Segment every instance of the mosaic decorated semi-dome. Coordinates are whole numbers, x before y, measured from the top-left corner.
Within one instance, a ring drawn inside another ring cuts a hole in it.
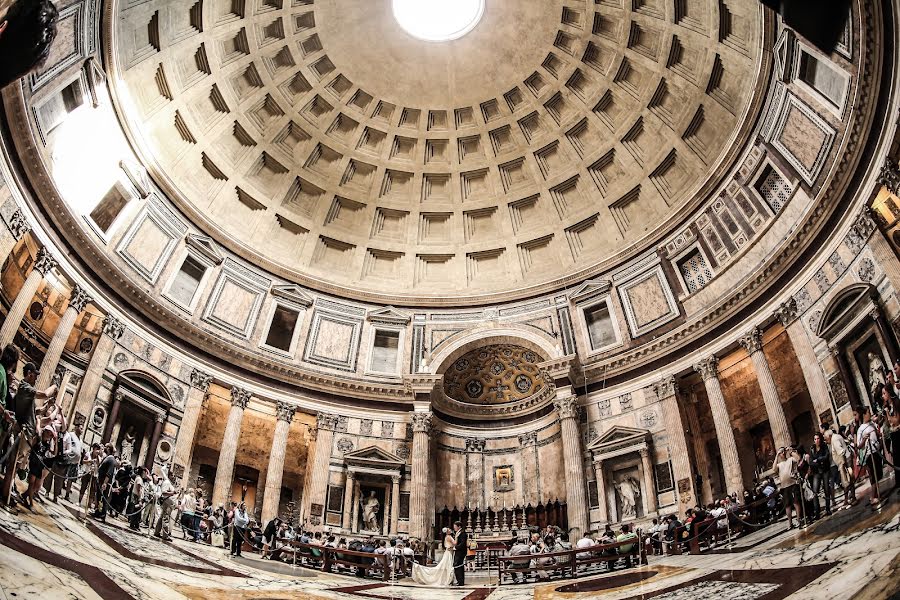
[[[478,404],[500,404],[525,399],[543,390],[546,385],[536,364],[545,359],[533,351],[516,345],[500,344],[502,345],[489,345],[467,353],[455,360],[444,375],[444,391],[451,398],[460,402]]]

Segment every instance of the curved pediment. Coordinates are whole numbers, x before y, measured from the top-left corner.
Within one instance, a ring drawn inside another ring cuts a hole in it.
[[[848,322],[873,300],[877,295],[877,290],[871,284],[861,283],[846,287],[830,301],[823,312],[822,318],[816,331],[816,335],[824,339],[830,339],[835,333],[839,329]]]

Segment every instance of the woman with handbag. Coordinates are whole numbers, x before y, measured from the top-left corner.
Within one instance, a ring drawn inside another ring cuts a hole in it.
[[[879,438],[878,429],[872,421],[872,415],[869,407],[861,407],[856,410],[860,424],[856,433],[857,461],[860,477],[864,469],[868,475],[871,488],[871,504],[877,504],[880,499],[878,488],[878,482],[883,474],[883,466],[881,454],[881,443]]]

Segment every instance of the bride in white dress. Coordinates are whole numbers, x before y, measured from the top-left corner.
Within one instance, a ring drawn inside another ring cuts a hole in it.
[[[434,587],[444,587],[448,586],[452,583],[454,578],[453,563],[453,556],[456,544],[455,539],[452,533],[448,528],[444,528],[442,532],[444,536],[444,553],[442,559],[434,566],[430,567],[424,566],[414,563],[412,574],[413,581],[419,584]]]

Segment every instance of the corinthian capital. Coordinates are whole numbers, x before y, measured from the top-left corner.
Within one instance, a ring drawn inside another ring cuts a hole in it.
[[[194,368],[190,375],[190,380],[191,386],[205,393],[208,391],[212,378],[212,376],[204,372]]]
[[[678,389],[676,380],[674,376],[669,376],[663,378],[652,385],[654,391],[659,400],[661,400],[676,395]]]
[[[739,343],[748,353],[752,354],[755,352],[763,350],[762,349],[761,331],[755,327],[746,333],[739,339]]]
[[[103,334],[108,336],[115,340],[120,339],[124,333],[125,329],[125,324],[113,315],[108,315],[103,319],[102,328]]]
[[[78,313],[84,310],[84,309],[88,303],[92,302],[92,298],[88,294],[80,285],[76,284],[73,288],[69,302],[69,308],[73,308]]]
[[[787,327],[797,319],[799,311],[796,300],[791,296],[787,301],[782,303],[775,312],[775,316],[780,322],[782,326]]]
[[[245,409],[251,397],[251,393],[245,389],[237,387],[231,387],[231,402],[232,406],[242,408],[240,409]]]
[[[34,269],[44,275],[50,270],[54,268],[57,264],[57,261],[52,256],[43,246],[38,252],[34,265]]]
[[[554,401],[554,405],[560,419],[577,418],[579,406],[576,396],[566,396],[564,397],[557,397]]]
[[[12,215],[9,222],[9,227],[11,232],[16,240],[20,240],[27,232],[31,230],[31,227],[21,210],[17,209]]]
[[[700,374],[702,379],[705,380],[715,378],[718,376],[718,360],[716,356],[712,355],[700,361],[693,366],[694,370]]]
[[[430,412],[413,412],[411,418],[412,428],[414,433],[421,433],[430,434],[433,423],[433,414]]]
[[[296,412],[296,406],[286,402],[278,401],[276,405],[276,416],[277,420],[289,423],[292,421]]]

